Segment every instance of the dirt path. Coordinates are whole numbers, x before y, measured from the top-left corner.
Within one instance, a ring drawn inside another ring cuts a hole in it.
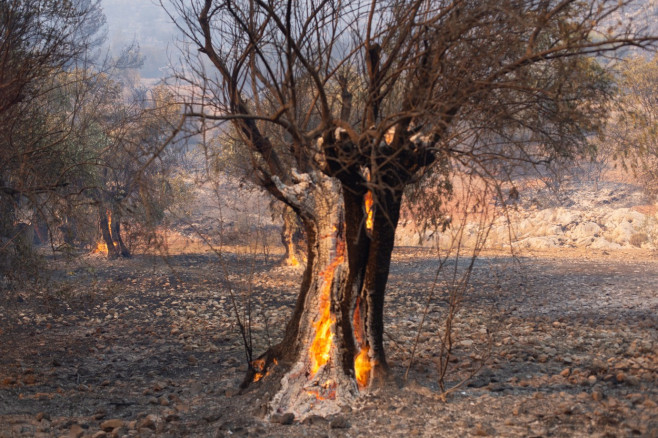
[[[292,307],[300,271],[277,267],[278,260],[229,253],[225,266],[206,253],[175,256],[169,262],[142,256],[130,261],[108,261],[91,257],[76,266],[58,269],[55,281],[33,289],[3,292],[0,302],[0,437],[32,436],[456,436],[658,436],[658,261],[647,256],[604,254],[594,258],[583,252],[567,258],[484,256],[478,262],[455,329],[455,348],[447,380],[448,388],[479,368],[477,375],[441,402],[436,369],[438,334],[443,327],[445,307],[441,299],[445,284],[440,284],[428,311],[408,381],[403,380],[437,264],[427,251],[400,249],[396,253],[387,300],[387,349],[399,385],[370,392],[338,417],[284,425],[267,422],[260,417],[265,403],[253,392],[241,395],[235,391],[244,371],[245,354],[227,290],[231,287],[242,304],[250,293],[254,348],[257,353],[277,339]],[[229,270],[229,284],[223,270]]]

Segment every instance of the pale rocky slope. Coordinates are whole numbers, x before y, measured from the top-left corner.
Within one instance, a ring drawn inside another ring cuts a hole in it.
[[[658,249],[658,210],[655,201],[651,201],[638,184],[611,180],[598,182],[574,179],[563,183],[559,190],[550,189],[542,184],[520,188],[518,200],[507,200],[506,208],[498,206],[489,233],[486,247],[493,249],[509,249],[511,244],[515,249],[543,250],[562,248],[587,248],[607,250],[638,248]],[[418,234],[412,226],[402,227],[397,239],[399,245],[413,245],[418,243]],[[474,222],[465,226],[463,242],[468,247],[472,246],[482,226]],[[450,231],[439,235],[441,247],[446,247],[452,239]],[[425,237],[424,246],[435,245],[436,238],[428,233]]]

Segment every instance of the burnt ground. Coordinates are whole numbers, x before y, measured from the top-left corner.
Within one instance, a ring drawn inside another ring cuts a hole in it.
[[[454,327],[455,345],[445,383],[452,391],[442,400],[437,371],[439,337],[445,322],[447,283],[440,281],[427,305],[437,263],[430,251],[404,248],[396,250],[387,299],[387,346],[396,382],[368,393],[338,416],[285,425],[268,422],[262,417],[264,397],[258,390],[240,394],[237,389],[245,370],[245,355],[228,289],[233,288],[242,318],[250,296],[254,350],[258,353],[279,337],[295,297],[300,270],[278,266],[279,258],[226,252],[225,263],[219,263],[213,254],[180,254],[167,259],[145,256],[109,262],[97,256],[85,256],[71,265],[48,259],[45,269],[53,272],[51,279],[3,292],[0,298],[0,437],[29,436],[479,436],[658,436],[658,259],[645,252],[578,252],[513,258],[508,255],[484,255],[477,262]],[[424,310],[428,310],[408,377],[404,378]],[[472,378],[453,388],[477,370]]]

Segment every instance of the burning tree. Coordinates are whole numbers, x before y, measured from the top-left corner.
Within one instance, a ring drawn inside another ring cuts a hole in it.
[[[607,92],[605,70],[591,58],[629,45],[650,46],[654,39],[636,32],[615,19],[627,6],[627,1],[407,0],[368,1],[174,0],[169,12],[194,47],[188,54],[189,67],[177,76],[192,89],[188,114],[208,124],[229,122],[241,138],[242,149],[259,185],[296,212],[306,229],[308,261],[297,300],[282,341],[251,363],[246,382],[268,382],[278,387],[270,408],[275,412],[293,412],[299,419],[317,410],[330,414],[357,397],[360,390],[386,380],[389,370],[384,349],[384,297],[404,189],[413,184],[429,199],[446,196],[451,172],[468,172],[486,178],[499,178],[519,163],[537,164],[577,154],[585,148],[587,135],[598,126]]]

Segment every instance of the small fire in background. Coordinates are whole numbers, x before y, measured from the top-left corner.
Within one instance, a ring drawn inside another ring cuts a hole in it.
[[[97,244],[95,249],[91,252],[94,253],[100,253],[107,254],[108,252],[108,248],[106,243],[101,234],[101,236]],[[108,230],[111,235],[111,229],[112,219],[110,210],[109,210],[105,213],[107,214],[108,222]]]
[[[96,247],[93,251],[93,253],[106,253],[108,252],[108,248],[106,243],[101,239],[102,240],[98,242]]]
[[[285,263],[289,266],[296,267],[300,265],[300,263],[295,254],[295,246],[293,241],[292,230],[287,233],[288,258]]]

